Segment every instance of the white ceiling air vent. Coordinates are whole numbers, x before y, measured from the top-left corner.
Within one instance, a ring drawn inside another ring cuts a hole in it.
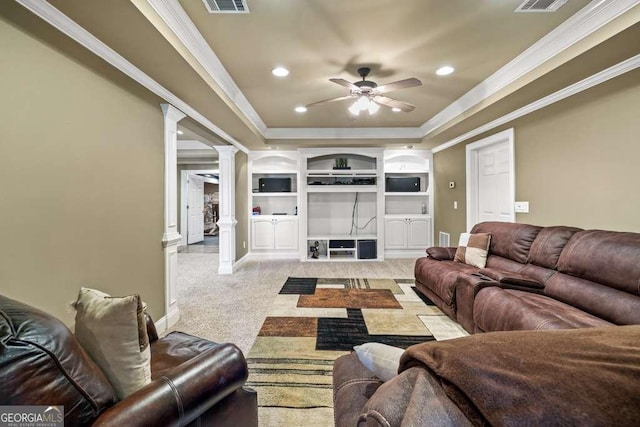
[[[203,0],[204,5],[210,13],[249,13],[249,10],[245,0]]]
[[[568,0],[526,0],[521,4],[519,5],[514,12],[554,12],[564,5]]]

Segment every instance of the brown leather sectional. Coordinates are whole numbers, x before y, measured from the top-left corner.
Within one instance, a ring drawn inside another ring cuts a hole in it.
[[[386,382],[381,381],[359,361],[355,353],[339,357],[334,364],[333,378],[335,426],[395,426],[416,425],[451,426],[600,425],[636,426],[640,416],[640,234],[594,230],[587,231],[572,227],[543,227],[521,224],[487,222],[476,225],[471,232],[492,234],[486,269],[481,269],[453,261],[456,248],[428,248],[426,257],[418,259],[415,267],[416,287],[446,313],[475,335],[457,339],[418,344],[407,349],[401,358],[397,376]]]
[[[449,316],[471,333],[495,331],[559,329],[605,326],[640,324],[640,234],[636,233],[581,229],[561,226],[541,227],[524,224],[486,222],[475,225],[471,233],[491,233],[490,248],[486,268],[481,269],[453,261],[454,248],[428,248],[426,257],[418,259],[415,265],[416,288],[430,299]]]
[[[246,361],[240,350],[233,344],[219,344],[182,333],[173,332],[159,339],[153,322],[147,317],[147,327],[151,348],[152,382],[119,402],[111,385],[102,372],[80,346],[71,332],[63,323],[42,311],[0,295],[0,405],[65,405],[65,426],[182,426],[186,425],[257,426],[257,397],[255,391],[243,387],[248,374]]]

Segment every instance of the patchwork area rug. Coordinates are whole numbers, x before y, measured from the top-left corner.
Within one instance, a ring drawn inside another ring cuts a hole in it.
[[[290,277],[281,289],[247,357],[249,368],[249,379],[247,385],[257,390],[261,425],[300,425],[333,426],[332,366],[335,359],[350,352],[354,346],[373,341],[404,348],[417,343],[461,337],[467,334],[459,325],[448,318],[427,298],[415,291],[413,279],[331,279]]]

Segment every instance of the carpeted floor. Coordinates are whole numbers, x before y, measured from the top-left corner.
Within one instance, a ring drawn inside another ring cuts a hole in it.
[[[332,365],[336,358],[351,351],[353,346],[373,341],[404,348],[414,344],[432,340],[454,338],[466,335],[465,331],[447,317],[430,301],[415,291],[413,279],[326,279],[289,277],[279,292],[252,348],[247,355],[250,375],[247,384],[257,390],[263,425],[307,425],[312,418],[316,425],[333,426]]]
[[[383,262],[351,262],[335,263],[327,262],[317,263],[309,262],[303,263],[293,260],[279,260],[249,261],[240,266],[233,275],[217,275],[218,253],[178,253],[178,303],[180,310],[180,320],[171,330],[179,330],[217,342],[233,342],[248,356],[258,335],[265,320],[279,305],[275,302],[283,299],[279,292],[288,277],[325,277],[412,278],[415,259],[390,259]],[[299,425],[295,422],[304,419],[307,426],[333,426],[333,411],[329,406],[312,409],[295,409],[283,412],[279,407],[260,407],[260,425],[265,427]],[[430,316],[431,321],[437,323],[442,320],[439,325],[427,327],[438,340],[440,331],[445,333],[450,326],[441,316]],[[330,369],[331,365],[321,365],[313,369]],[[302,351],[294,350],[296,355],[301,355]],[[304,310],[318,310],[314,308],[300,308]],[[330,384],[330,372],[327,377]]]

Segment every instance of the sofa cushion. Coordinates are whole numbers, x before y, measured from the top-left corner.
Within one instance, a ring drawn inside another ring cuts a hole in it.
[[[425,249],[428,256],[436,260],[454,260],[455,255],[457,248],[455,247],[432,247]]]
[[[590,230],[576,233],[566,245],[558,262],[558,271],[594,282],[603,284],[640,297],[640,233],[618,232],[610,231]]]
[[[151,382],[150,349],[142,303],[139,294],[125,297],[112,297],[102,292],[87,288],[81,288],[76,305],[76,318],[75,333],[78,341],[109,379],[121,400]]]
[[[640,324],[640,297],[611,287],[584,279],[557,272],[546,282],[544,294],[559,301],[569,304],[598,317],[619,325]]]
[[[500,283],[503,284],[513,285],[541,289],[544,285],[534,278],[518,272],[513,272],[492,268],[484,268],[479,271],[479,274],[483,275]]]
[[[192,359],[208,350],[222,346],[223,344],[213,342],[181,332],[175,331],[168,334],[164,337],[156,341],[151,344],[151,364],[152,378],[155,380],[185,362]],[[237,365],[241,365],[245,362],[243,357],[237,359]]]
[[[535,426],[628,426],[637,425],[640,416],[640,326],[626,326],[550,331],[521,331],[480,334],[458,339],[420,344],[408,348],[401,360],[400,372],[420,368],[433,372],[446,393],[470,419],[484,425]]]
[[[583,231],[579,228],[562,226],[550,226],[542,229],[538,234],[531,246],[528,262],[539,266],[551,269],[556,269],[560,255],[567,243],[576,232]]]
[[[369,399],[384,382],[378,378],[361,363],[355,353],[351,353],[346,355],[341,356],[334,361],[333,368],[334,420],[335,426],[355,426],[362,409]]]
[[[456,251],[454,261],[464,263],[476,267],[481,268],[485,267],[491,235],[487,233],[479,233],[473,234],[463,233],[460,238],[460,244]]]
[[[603,326],[612,326],[613,324],[583,311],[579,309],[546,296],[523,291],[490,287],[479,291],[474,301],[473,316],[475,325],[484,332],[498,331],[555,329],[566,329]]]
[[[523,224],[500,222],[484,222],[475,225],[470,232],[475,233],[488,233],[492,235],[489,253],[516,261],[523,264],[527,262],[530,248],[536,237],[542,228],[537,226]]]
[[[32,307],[0,295],[0,374],[2,378],[0,390],[0,402],[5,405],[64,405],[66,425],[89,425],[106,409],[115,403],[117,398],[114,390],[105,376],[80,346],[70,330],[58,319]]]

